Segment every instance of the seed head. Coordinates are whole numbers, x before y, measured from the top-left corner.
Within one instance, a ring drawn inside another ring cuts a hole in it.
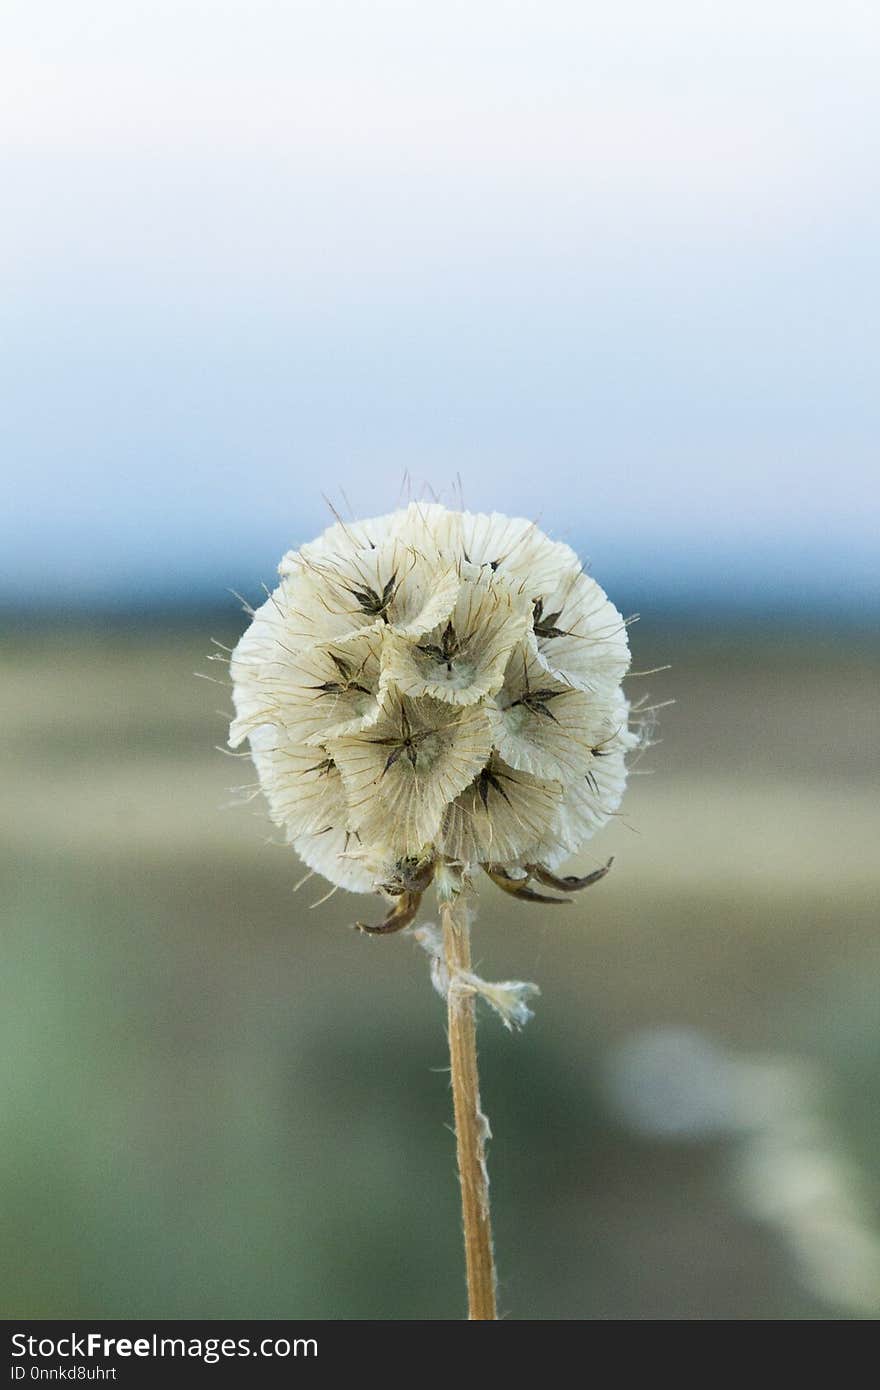
[[[525,520],[448,510],[438,504],[416,504],[371,521],[336,525],[280,562],[280,584],[257,612],[231,657],[235,715],[229,735],[232,748],[247,738],[272,818],[308,866],[342,888],[384,893],[394,905],[382,929],[393,930],[414,920],[421,894],[443,865],[467,872],[483,867],[496,884],[526,901],[562,901],[531,889],[532,880],[570,893],[588,881],[551,872],[616,812],[625,789],[625,754],[639,742],[620,683],[630,663],[625,621],[597,583],[585,574],[574,552]]]

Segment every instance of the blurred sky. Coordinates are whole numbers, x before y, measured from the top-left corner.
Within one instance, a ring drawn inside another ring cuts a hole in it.
[[[2,161],[0,402],[7,483],[0,524],[0,598],[47,603],[208,595],[270,578],[278,554],[328,521],[322,490],[367,514],[395,504],[405,470],[443,490],[460,471],[468,504],[530,514],[583,549],[600,579],[679,595],[863,607],[877,588],[878,173],[880,20],[875,4],[618,0],[614,5],[571,2],[347,0],[5,0],[0,51]]]

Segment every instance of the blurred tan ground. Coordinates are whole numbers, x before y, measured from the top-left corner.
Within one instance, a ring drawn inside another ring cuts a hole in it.
[[[6,905],[2,979],[3,1225],[0,1283],[3,1316],[208,1317],[456,1317],[463,1310],[452,1149],[444,1075],[442,1010],[417,947],[406,938],[370,941],[346,930],[353,917],[380,906],[338,895],[312,912],[316,880],[291,895],[301,871],[255,805],[223,810],[231,786],[252,781],[249,762],[223,757],[225,690],[191,675],[224,671],[202,660],[217,624],[204,631],[68,630],[6,640],[3,651],[4,776],[0,785],[0,834]],[[601,1082],[610,1049],[638,1029],[687,1024],[743,1058],[766,1053],[808,1060],[822,1078],[823,1124],[858,1191],[859,1221],[879,1230],[878,854],[876,654],[862,638],[777,641],[777,633],[653,631],[645,621],[633,637],[639,668],[671,660],[673,671],[632,682],[630,694],[677,702],[661,713],[662,743],[644,757],[619,821],[600,836],[585,865],[616,854],[614,873],[575,906],[551,912],[510,903],[486,883],[476,945],[486,976],[535,979],[543,988],[534,1022],[517,1038],[486,1017],[480,1030],[504,1310],[512,1317],[846,1317],[816,1286],[785,1229],[744,1204],[736,1182],[742,1147],[725,1135],[667,1140],[631,1131]]]

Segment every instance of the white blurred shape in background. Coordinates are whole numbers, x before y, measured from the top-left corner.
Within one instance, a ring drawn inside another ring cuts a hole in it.
[[[750,1216],[775,1228],[794,1256],[800,1280],[821,1300],[848,1315],[871,1317],[880,1315],[880,1242],[865,1199],[861,1174],[843,1152],[840,1141],[823,1115],[824,1081],[820,1069],[801,1058],[777,1056],[741,1056],[693,1028],[660,1027],[631,1034],[607,1056],[602,1077],[611,1107],[628,1126],[642,1136],[671,1141],[726,1140],[733,1176],[733,1187]]]

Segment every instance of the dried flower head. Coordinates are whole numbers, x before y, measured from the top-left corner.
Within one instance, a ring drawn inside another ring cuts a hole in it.
[[[567,546],[552,541],[529,521],[417,504],[371,521],[332,525],[319,539],[283,557],[279,585],[257,612],[230,659],[236,714],[229,733],[232,748],[247,738],[272,818],[309,867],[344,889],[383,892],[393,904],[379,931],[393,931],[413,921],[423,893],[442,865],[468,874],[479,867],[500,887],[525,901],[560,902],[532,885],[572,893],[603,874],[558,877],[554,871],[615,813],[624,791],[626,754],[638,742],[620,684],[630,662],[625,620]]]

